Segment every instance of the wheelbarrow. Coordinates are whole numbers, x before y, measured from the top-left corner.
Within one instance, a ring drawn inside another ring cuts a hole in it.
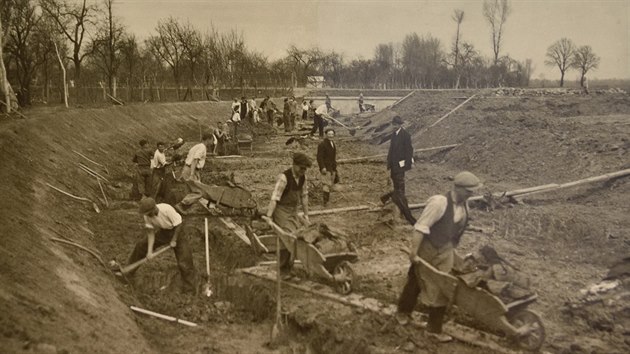
[[[538,351],[545,340],[545,331],[541,316],[526,307],[537,300],[536,294],[505,304],[499,298],[483,288],[469,286],[461,279],[450,274],[440,271],[421,258],[416,264],[417,270],[427,281],[438,286],[450,301],[450,305],[455,305],[458,309],[462,310],[492,330],[503,334],[510,339],[521,349],[529,351]]]
[[[358,260],[358,254],[353,251],[324,254],[316,247],[293,233],[289,233],[279,226],[268,217],[263,216],[263,219],[272,227],[286,249],[290,252],[293,259],[299,259],[310,278],[313,275],[319,277],[332,284],[335,290],[339,293],[345,295],[351,293],[353,289],[354,277],[354,272],[351,267],[350,263]]]

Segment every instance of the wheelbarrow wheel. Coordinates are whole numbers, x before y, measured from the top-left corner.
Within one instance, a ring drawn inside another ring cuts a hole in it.
[[[354,278],[354,273],[348,261],[344,261],[335,266],[333,271],[333,275],[335,280],[335,290],[341,294],[346,295],[352,292],[352,286]],[[339,281],[336,279],[340,279]]]
[[[515,340],[517,345],[522,349],[529,351],[538,351],[544,342],[545,338],[545,332],[541,316],[534,312],[526,309],[516,313],[509,318],[511,325],[518,329],[525,329],[525,334],[516,337]]]

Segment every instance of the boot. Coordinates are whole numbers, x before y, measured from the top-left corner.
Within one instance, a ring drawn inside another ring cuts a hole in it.
[[[326,207],[329,201],[330,197],[330,192],[323,192],[323,206]]]

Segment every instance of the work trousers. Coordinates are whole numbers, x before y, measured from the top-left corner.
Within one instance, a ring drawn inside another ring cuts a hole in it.
[[[401,170],[393,170],[392,168],[390,176],[393,184],[393,191],[389,192],[380,198],[385,201],[390,198],[397,206],[404,217],[411,225],[415,224],[416,220],[411,213],[409,208],[407,199],[405,195],[405,171]]]
[[[416,266],[411,264],[408,272],[407,281],[398,300],[397,311],[398,313],[405,314],[410,316],[417,304],[417,299],[421,292],[419,277],[416,273]],[[427,331],[434,333],[441,333],[446,312],[446,306],[427,306],[427,310],[429,317],[427,325]]]
[[[289,132],[292,130],[291,119],[290,114],[285,112],[283,115],[283,119],[284,129],[285,132]]]
[[[324,128],[324,123],[323,119],[321,115],[315,114],[313,120],[314,118],[314,124],[312,129],[309,135],[313,135],[318,129],[319,131],[319,136],[323,138],[324,132],[323,134]]]
[[[160,168],[154,168],[152,171],[152,179],[151,186],[152,184],[151,194],[153,198],[157,201],[159,197],[163,198],[165,194],[164,192],[166,188],[165,187],[164,179],[165,175],[165,168],[164,167]]]
[[[182,224],[170,230],[162,229],[155,233],[154,251],[160,247],[170,243],[176,232],[179,233],[174,250],[178,265],[179,270],[182,278],[184,291],[196,291],[196,274],[193,262],[192,249],[188,235],[183,233]],[[147,238],[143,236],[143,239],[137,242],[127,264],[132,264],[141,259],[145,258],[147,254],[148,242]]]
[[[152,173],[149,166],[138,166],[136,174],[136,181],[139,193],[143,196],[151,196]]]
[[[408,271],[407,280],[399,298],[397,309],[399,313],[407,314],[411,314],[417,304],[419,293],[420,295],[421,290],[418,278],[416,275],[415,267],[414,264],[411,264]]]
[[[269,125],[273,126],[274,124],[274,117],[275,111],[273,110],[268,110],[266,111],[267,117],[267,121]]]

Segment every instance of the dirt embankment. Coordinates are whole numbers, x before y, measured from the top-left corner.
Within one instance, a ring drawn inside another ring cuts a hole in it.
[[[454,144],[462,144],[447,153],[422,154],[414,169],[407,176],[407,194],[410,202],[423,202],[430,194],[448,189],[447,177],[465,169],[478,174],[485,182],[487,190],[497,192],[551,183],[564,183],[629,168],[630,144],[630,96],[617,92],[592,95],[574,95],[497,97],[491,93],[480,92],[477,97],[433,127],[428,127],[474,92],[416,93],[390,111],[375,115],[363,131],[368,131],[368,139],[388,130],[391,117],[396,113],[406,118],[415,148]],[[623,314],[629,307],[625,298],[629,288],[627,279],[608,296],[614,300],[583,299],[581,290],[600,282],[613,263],[629,254],[630,240],[627,198],[630,192],[629,177],[618,180],[594,184],[526,197],[523,204],[500,205],[497,210],[472,209],[472,222],[485,228],[483,233],[466,235],[458,249],[463,253],[469,252],[484,244],[490,244],[529,274],[540,297],[533,309],[543,314],[547,331],[547,344],[543,349],[554,352],[623,352],[630,341]],[[398,286],[380,286],[392,273],[399,278],[405,277],[400,271],[386,266],[396,263],[400,255],[391,256],[383,246],[374,262],[380,266],[374,270],[365,269],[364,283],[369,283],[372,296],[395,302]],[[375,229],[354,225],[357,231],[370,235]],[[405,243],[393,238],[392,248]]]
[[[0,323],[3,329],[0,345],[5,352],[33,351],[40,352],[152,352],[151,344],[143,336],[134,319],[113,288],[109,274],[93,257],[76,248],[51,241],[52,237],[71,239],[95,250],[94,234],[87,226],[87,221],[94,213],[90,203],[72,199],[48,187],[47,183],[75,195],[91,199],[101,206],[100,191],[95,179],[79,168],[80,162],[104,175],[104,170],[81,157],[75,151],[107,166],[111,176],[130,176],[131,157],[141,137],[147,138],[152,144],[159,140],[168,141],[180,136],[188,140],[198,140],[198,126],[187,115],[199,116],[203,124],[209,123],[209,117],[228,117],[229,105],[225,103],[188,103],[184,104],[140,105],[99,109],[66,110],[60,109],[38,109],[26,112],[28,120],[7,121],[0,123],[0,139],[1,163],[0,208],[3,220],[0,232]],[[120,193],[119,183],[104,186],[112,194]]]

